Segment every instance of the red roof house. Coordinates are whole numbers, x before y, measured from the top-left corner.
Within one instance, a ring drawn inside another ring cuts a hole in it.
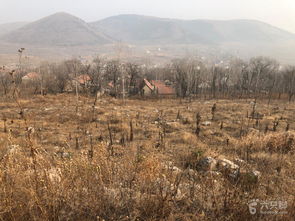
[[[144,84],[143,91],[144,95],[150,95],[154,94],[155,95],[168,96],[175,95],[175,89],[170,85],[169,85],[163,81],[157,80],[153,80],[149,81],[146,79],[144,79]]]
[[[86,74],[82,74],[84,75],[81,75],[75,78],[76,81],[82,85],[84,85],[88,84],[91,80],[90,76]]]
[[[156,92],[156,94],[161,95],[175,95],[175,89],[172,87],[168,85],[163,81],[157,80],[153,80],[151,81],[152,85],[154,85]]]
[[[23,77],[22,78],[23,81],[34,80],[39,80],[40,78],[40,74],[39,74],[35,72],[31,72],[29,73],[28,73]]]

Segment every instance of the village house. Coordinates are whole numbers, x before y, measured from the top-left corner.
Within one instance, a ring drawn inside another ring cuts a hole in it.
[[[40,80],[41,77],[39,76],[41,75],[35,72],[30,72],[28,73],[24,76],[22,78],[22,82],[26,83],[27,82],[36,81]]]
[[[153,95],[154,93],[155,88],[154,87],[147,79],[144,79],[143,81],[144,85],[142,89],[142,95],[147,96]]]
[[[42,89],[41,75],[39,73],[33,72],[29,72],[21,78],[22,80],[22,87],[28,91],[31,91],[28,93],[32,93],[34,94],[38,93],[43,90]]]
[[[85,87],[86,87],[90,86],[91,82],[91,79],[89,75],[86,74],[80,75],[73,80],[78,82],[80,86]]]
[[[85,74],[74,77],[69,81],[67,83],[65,89],[66,92],[71,92],[75,91],[76,83],[77,85],[79,90],[81,89],[85,89],[90,87],[91,85],[91,79],[89,75]]]
[[[154,96],[152,95],[161,96],[175,96],[176,94],[175,89],[174,89],[169,81],[155,80],[147,81],[149,80],[145,79],[143,81],[143,86],[141,91],[141,95],[146,96]]]

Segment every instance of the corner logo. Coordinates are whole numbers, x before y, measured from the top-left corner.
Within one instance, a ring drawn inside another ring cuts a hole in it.
[[[249,201],[248,205],[250,214],[253,215],[254,215],[258,212],[261,214],[274,214],[272,215],[281,214],[287,214],[287,201],[269,200],[262,201],[258,199],[254,199],[250,201]]]

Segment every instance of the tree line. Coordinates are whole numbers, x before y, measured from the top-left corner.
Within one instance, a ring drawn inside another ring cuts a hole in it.
[[[203,61],[202,59],[180,59],[172,60],[170,63],[160,67],[140,65],[133,63],[122,63],[117,60],[105,60],[98,57],[87,63],[77,59],[72,59],[57,63],[42,63],[39,67],[32,69],[27,69],[21,68],[21,58],[19,68],[5,72],[5,67],[2,68],[0,79],[2,95],[8,95],[13,85],[18,85],[24,92],[38,94],[38,93],[51,94],[62,93],[69,91],[68,87],[74,88],[73,82],[80,76],[88,76],[86,85],[79,83],[79,92],[93,95],[99,92],[106,92],[116,97],[120,97],[123,93],[130,96],[139,95],[143,84],[143,79],[169,81],[171,86],[175,88],[176,96],[184,98],[189,97],[207,96],[213,98],[244,98],[253,97],[257,98],[262,96],[270,99],[275,98],[279,99],[283,96],[292,102],[295,92],[295,66],[281,66],[276,60],[265,57],[255,57],[247,61],[239,59],[233,59],[229,61],[216,63]],[[34,72],[39,75],[24,83],[23,78],[29,72]],[[111,87],[111,91],[106,89]]]

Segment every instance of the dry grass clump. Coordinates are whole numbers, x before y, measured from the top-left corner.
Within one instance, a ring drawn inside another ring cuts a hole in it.
[[[271,154],[275,153],[282,154],[294,154],[295,142],[295,133],[293,132],[281,132],[277,133],[270,133],[265,135],[260,133],[250,134],[242,139],[241,141],[236,141],[237,149],[242,150],[240,149],[245,149],[245,148],[252,152],[265,152]]]

